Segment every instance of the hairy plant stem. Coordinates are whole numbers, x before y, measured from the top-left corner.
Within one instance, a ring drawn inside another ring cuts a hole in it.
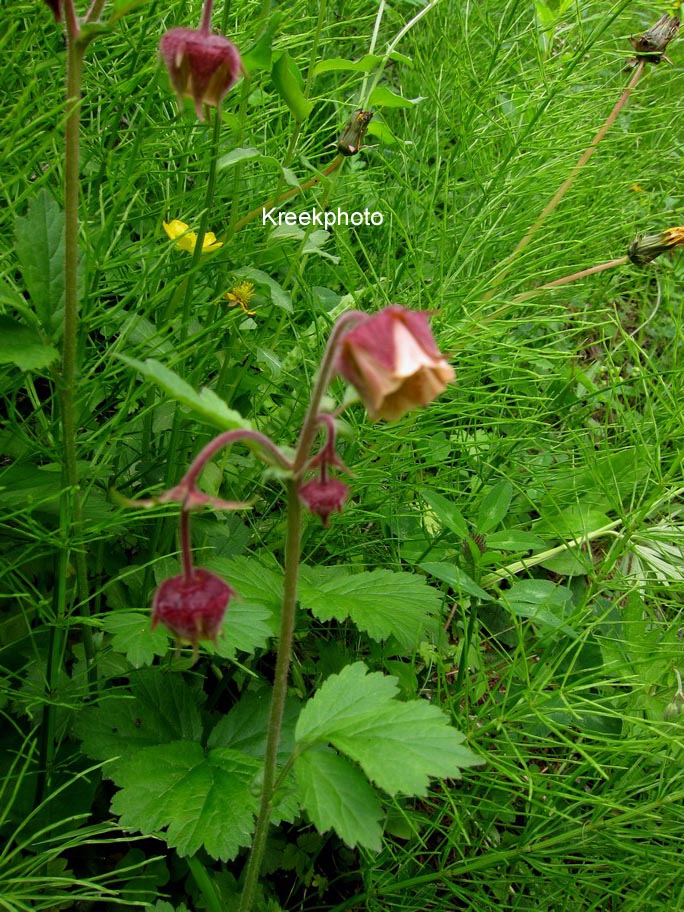
[[[306,467],[319,422],[318,415],[321,401],[333,375],[337,347],[342,336],[350,325],[365,316],[353,310],[342,315],[332,329],[303,423],[293,463],[293,476],[287,483],[287,523],[283,602],[276,665],[265,752],[263,783],[254,839],[245,871],[244,885],[238,912],[251,912],[256,894],[272,812],[277,769],[277,755],[288,684],[296,613],[297,585],[301,546],[302,508],[298,493],[300,479]]]
[[[82,71],[84,48],[80,42],[75,17],[67,10],[67,88],[65,137],[65,301],[63,346],[60,385],[60,397],[65,490],[63,496],[71,506],[63,514],[62,532],[66,548],[69,539],[76,539],[77,545],[74,554],[78,597],[81,614],[87,618],[89,614],[88,576],[86,555],[82,548],[83,514],[77,460],[77,443],[74,394],[77,365],[79,317],[78,284],[79,172],[80,146],[79,138]],[[82,633],[89,678],[93,685],[96,674],[91,628],[85,624]]]
[[[87,557],[82,549],[83,515],[79,482],[74,394],[78,349],[78,227],[80,142],[79,137],[83,58],[85,46],[79,39],[79,27],[73,0],[66,0],[64,10],[67,38],[66,109],[64,149],[65,273],[65,301],[61,369],[58,381],[59,412],[62,452],[62,486],[59,524],[61,549],[57,560],[57,582],[54,601],[54,619],[50,632],[46,678],[47,698],[44,705],[39,748],[40,768],[37,783],[37,800],[42,802],[49,784],[55,748],[54,738],[56,706],[53,697],[62,663],[68,619],[69,588],[68,584],[70,544],[75,541],[74,559],[76,570],[76,599],[81,613],[86,619],[89,614]],[[81,629],[90,689],[94,689],[97,677],[91,628],[85,623]]]
[[[552,213],[575,181],[580,172],[590,159],[627,102],[631,93],[639,81],[645,69],[645,63],[642,59],[637,65],[631,79],[612,110],[601,127],[597,132],[567,177],[546,205],[530,228],[514,249],[503,262],[503,268],[494,279],[492,289],[483,296],[484,301],[490,300],[498,286],[508,273],[512,262],[531,242],[533,237]]]
[[[298,494],[298,482],[294,479],[287,482],[287,522],[284,589],[279,641],[265,752],[263,782],[255,835],[246,869],[244,886],[238,912],[251,912],[256,894],[273,807],[274,786],[277,764],[277,753],[286,698],[296,613],[297,584],[301,541],[302,509]]]

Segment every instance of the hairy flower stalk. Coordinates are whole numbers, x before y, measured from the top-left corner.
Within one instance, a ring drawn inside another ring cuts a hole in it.
[[[323,423],[329,428],[328,440],[321,453],[323,462],[341,464],[327,449],[334,438],[333,418],[319,414],[321,400],[335,372],[343,372],[343,350],[347,359],[353,359],[356,351],[354,333],[365,326],[377,340],[371,352],[386,369],[391,365],[395,370],[395,388],[389,396],[398,396],[400,387],[405,386],[414,405],[426,404],[442,391],[454,375],[443,360],[427,327],[427,316],[394,306],[371,316],[354,311],[342,315],[331,332],[301,431],[292,467],[292,477],[287,483],[287,527],[284,590],[280,634],[265,753],[263,783],[254,839],[244,875],[244,885],[238,912],[252,912],[273,809],[277,766],[277,755],[288,684],[295,621],[302,520],[302,476],[311,463],[309,456],[318,424]],[[358,366],[352,381],[368,407],[364,391],[374,388],[375,370],[369,359],[367,333],[362,333],[357,340],[363,364]],[[424,375],[426,356],[436,363],[430,367],[442,372],[443,383],[431,385],[431,390],[418,400],[415,394],[414,377]],[[407,343],[402,330],[396,331],[399,322],[415,331],[415,338]],[[411,365],[408,350],[412,351],[414,359]],[[402,350],[400,342],[407,344]]]
[[[231,597],[235,594],[229,584],[205,570],[193,567],[189,528],[189,512],[208,504],[220,509],[241,509],[250,504],[222,500],[205,494],[196,488],[199,476],[207,462],[223,447],[241,441],[253,447],[259,458],[285,472],[287,495],[287,525],[281,622],[265,750],[262,789],[253,844],[245,870],[240,912],[249,912],[253,906],[275,800],[278,749],[288,685],[295,623],[303,505],[326,523],[334,510],[341,510],[348,495],[348,486],[328,476],[329,467],[348,472],[335,450],[336,433],[333,416],[320,412],[321,401],[335,373],[339,373],[353,383],[373,418],[395,419],[414,407],[431,402],[453,378],[453,372],[437,348],[429,328],[427,315],[393,305],[371,316],[353,310],[341,316],[332,329],[304,419],[293,459],[289,460],[274,442],[259,432],[244,430],[225,431],[205,446],[177,485],[156,497],[127,503],[143,506],[172,502],[181,503],[180,540],[183,573],[164,581],[155,592],[153,607],[153,627],[162,621],[179,640],[190,642],[196,655],[199,640],[216,641]],[[316,456],[310,455],[319,426],[326,430],[326,440]],[[312,469],[319,469],[319,479],[303,484],[304,474]]]

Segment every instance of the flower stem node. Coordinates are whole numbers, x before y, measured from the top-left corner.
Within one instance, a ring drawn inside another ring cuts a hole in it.
[[[161,622],[172,632],[177,639],[191,643],[196,652],[199,640],[210,640],[215,644],[222,625],[224,616],[230,599],[236,594],[232,588],[219,577],[204,569],[194,569],[189,577],[184,574],[167,579],[157,589],[154,598],[152,612],[152,630]]]
[[[428,404],[438,396],[455,377],[454,371],[437,348],[428,323],[428,313],[413,311],[394,305],[364,319],[342,337],[339,347],[336,366],[338,372],[355,387],[372,419],[397,420],[411,409]]]
[[[204,31],[178,27],[170,30],[161,38],[160,51],[168,70],[171,83],[179,98],[188,97],[193,99],[198,119],[203,120],[203,104],[218,107],[229,89],[236,83],[243,68],[238,50],[227,38]]]
[[[301,486],[298,493],[300,499],[308,511],[320,517],[324,526],[328,526],[329,518],[333,511],[341,512],[349,494],[349,487],[344,483],[334,478],[322,478],[312,480]]]

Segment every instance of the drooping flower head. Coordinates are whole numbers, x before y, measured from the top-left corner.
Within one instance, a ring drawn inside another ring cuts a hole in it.
[[[193,99],[198,119],[203,120],[203,104],[218,107],[228,91],[237,81],[242,70],[242,62],[237,48],[225,37],[209,33],[203,29],[197,30],[179,27],[170,30],[161,38],[160,51],[168,70],[171,83],[179,98],[188,97]]]
[[[677,35],[680,25],[678,18],[664,14],[659,20],[642,35],[631,37],[630,41],[637,55],[636,60],[640,60],[654,64],[658,64],[664,59],[667,46]]]
[[[229,601],[235,594],[231,587],[216,575],[204,569],[194,569],[191,576],[181,575],[170,578],[161,583],[155,593],[152,612],[152,630],[161,622],[180,640],[191,643],[195,651],[199,640],[209,640],[215,643],[217,639]]]
[[[437,347],[431,332],[426,313],[411,311],[397,305],[388,307],[365,319],[344,335],[339,346],[336,367],[338,372],[355,387],[372,419],[397,420],[413,408],[427,404],[436,398],[454,378],[454,372]]]
[[[341,512],[350,493],[348,485],[334,478],[326,477],[311,480],[300,487],[298,491],[298,496],[309,512],[319,517],[324,526],[328,527],[329,517],[334,512]]]

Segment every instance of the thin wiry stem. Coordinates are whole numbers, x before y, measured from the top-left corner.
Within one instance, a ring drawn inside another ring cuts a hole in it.
[[[534,236],[558,205],[564,196],[574,183],[580,172],[590,159],[627,102],[631,93],[639,81],[644,71],[645,61],[639,61],[633,75],[618,101],[575,165],[566,179],[561,185],[524,236],[503,263],[503,268],[494,279],[493,287],[482,299],[486,301],[490,300],[496,288],[508,273],[512,262],[531,242]]]

